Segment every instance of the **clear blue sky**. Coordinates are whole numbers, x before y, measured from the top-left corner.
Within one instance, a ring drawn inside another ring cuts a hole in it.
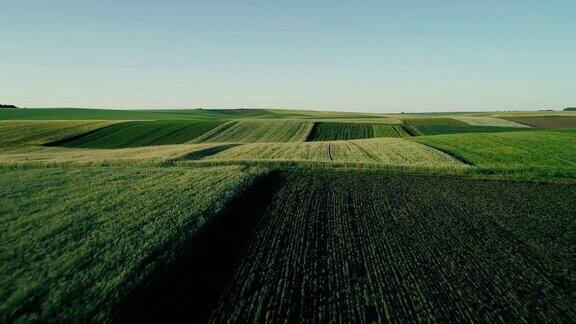
[[[529,109],[576,106],[576,0],[392,1],[272,1],[206,1],[98,0],[91,1],[21,0],[3,2],[0,11],[0,102],[33,107],[68,106],[121,108],[248,107],[268,107],[384,112],[401,111],[482,110],[502,108]]]

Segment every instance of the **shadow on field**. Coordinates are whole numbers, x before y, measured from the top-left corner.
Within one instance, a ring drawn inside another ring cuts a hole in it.
[[[257,218],[268,205],[283,181],[281,175],[273,172],[259,181],[246,193],[235,198],[223,212],[204,227],[189,244],[189,249],[177,264],[161,272],[153,280],[138,288],[121,303],[113,322],[119,323],[140,322],[188,322],[199,323],[206,322],[218,299],[222,289],[231,279],[240,261],[239,254],[245,245]]]

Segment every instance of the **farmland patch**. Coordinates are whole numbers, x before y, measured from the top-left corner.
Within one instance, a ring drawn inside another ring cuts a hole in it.
[[[269,142],[296,142],[305,140],[313,126],[313,122],[305,121],[279,120],[239,120],[228,122],[219,126],[199,137],[193,142],[209,142],[232,143]]]
[[[0,149],[12,149],[25,147],[42,145],[54,141],[66,138],[95,130],[112,124],[115,122],[105,121],[0,121]]]
[[[452,152],[472,161],[475,165],[487,167],[520,168],[538,167],[546,169],[563,168],[576,168],[576,131],[539,131],[537,132],[523,132],[488,134],[463,134],[422,137],[414,138],[414,140],[443,150],[448,152]]]
[[[119,302],[139,285],[154,277],[158,271],[178,259],[190,239],[221,211],[225,210],[228,203],[251,186],[266,171],[255,168],[226,167],[193,169],[185,168],[84,167],[80,168],[51,168],[16,170],[0,169],[0,239],[3,245],[0,271],[0,322],[24,321],[95,322],[109,321]]]
[[[430,147],[406,140],[394,138],[375,139],[344,141],[328,141],[293,143],[260,143],[246,144],[234,147],[204,158],[207,161],[307,161],[393,164],[419,166],[461,166],[462,163],[448,155]]]
[[[130,165],[162,163],[175,161],[183,159],[183,156],[207,156],[205,154],[213,151],[217,152],[230,146],[225,146],[220,149],[221,144],[211,143],[203,143],[199,144],[186,144],[172,145],[150,146],[130,148],[112,149],[90,149],[58,147],[36,147],[0,152],[0,165],[35,165],[40,166],[63,165]]]
[[[576,232],[573,211],[576,207],[575,185],[542,184],[523,182],[484,181],[447,177],[413,176],[372,173],[315,172],[284,173],[285,180],[278,191],[274,191],[268,207],[249,217],[255,221],[246,234],[233,239],[235,260],[216,286],[219,295],[208,305],[205,319],[209,322],[345,322],[436,321],[440,322],[497,321],[519,322],[528,321],[573,322],[576,318],[576,298],[573,294],[575,279],[572,270],[576,259],[573,235],[564,234]],[[169,290],[161,290],[168,301],[132,305],[133,309],[146,311],[147,319],[177,314],[175,320],[194,318],[185,311],[198,309],[194,298],[185,298],[190,294],[195,295],[193,286],[177,284],[182,275],[200,265],[192,262],[179,269]]]
[[[576,116],[535,116],[531,117],[503,117],[506,119],[515,122],[527,125],[538,128],[576,128]]]
[[[526,128],[530,126],[515,122],[514,121],[501,118],[487,117],[455,117],[455,119],[462,121],[470,125],[475,126],[503,127],[517,127]]]
[[[403,128],[399,125],[392,125],[380,123],[347,122],[346,122],[316,122],[306,141],[326,141],[343,140],[362,139],[380,137],[402,137],[409,136]]]
[[[409,132],[418,135],[436,135],[449,134],[472,133],[486,133],[507,132],[527,130],[525,128],[514,126],[513,127],[507,126],[475,126],[461,120],[454,118],[413,118],[409,119],[404,119]]]
[[[55,142],[50,144],[52,146],[58,146],[78,148],[116,148],[135,147],[157,145],[178,144],[188,142],[221,124],[219,121],[135,121],[131,122],[126,122],[98,129],[88,133]]]

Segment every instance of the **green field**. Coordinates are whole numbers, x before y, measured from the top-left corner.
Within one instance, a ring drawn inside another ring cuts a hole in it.
[[[105,121],[0,121],[0,149],[13,149],[19,147],[24,147],[32,145],[42,145],[51,142],[83,134],[105,126],[111,125],[115,122]]]
[[[369,123],[361,123],[357,122],[353,123],[337,122],[316,122],[313,127],[306,141],[324,141],[347,140],[388,137],[404,137],[409,136],[401,126],[397,125],[390,125],[378,123],[373,124]]]
[[[378,114],[262,109],[119,110],[61,109],[0,109],[0,322],[183,322],[206,323],[235,322],[555,322],[576,323],[576,129],[569,127],[574,113],[525,112],[398,114]],[[552,125],[561,129],[542,129]]]
[[[492,133],[503,132],[526,131],[526,127],[519,124],[504,120],[495,122],[493,117],[489,119],[482,117],[462,117],[446,118],[438,117],[436,118],[417,118],[405,119],[404,121],[407,125],[415,130],[415,135],[434,135],[449,134],[472,133]]]
[[[411,166],[448,167],[464,167],[464,164],[448,155],[421,144],[402,139],[388,138],[346,141],[332,141],[297,143],[256,143],[237,146],[203,158],[204,161],[242,161],[248,163],[252,161],[298,161],[321,162],[363,163],[387,165]]]
[[[542,170],[571,172],[576,169],[576,130],[569,131],[539,132],[523,132],[488,134],[465,134],[422,137],[414,139],[419,142],[436,148],[465,160],[476,166],[489,168],[512,169],[537,169]]]
[[[101,128],[81,135],[51,143],[50,145],[77,148],[117,148],[134,147],[156,145],[179,144],[188,142],[211,130],[223,122],[217,121],[136,121],[134,122],[125,122]]]
[[[214,142],[219,143],[240,142],[244,143],[259,142],[279,142],[304,141],[312,129],[313,123],[305,121],[270,121],[254,120],[246,121],[242,120],[228,122],[217,127],[194,140],[194,142]]]
[[[179,169],[137,168],[125,167],[121,168],[91,168],[73,169],[59,168],[16,170],[0,169],[1,225],[2,257],[4,261],[0,266],[0,284],[1,290],[0,317],[3,322],[18,320],[46,321],[58,318],[64,321],[86,319],[106,320],[114,311],[113,307],[134,287],[154,274],[157,269],[174,261],[191,235],[218,214],[235,195],[248,188],[262,171],[229,167],[214,169]]]

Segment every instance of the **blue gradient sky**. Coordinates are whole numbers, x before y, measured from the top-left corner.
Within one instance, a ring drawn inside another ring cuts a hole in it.
[[[65,1],[2,1],[0,16],[0,102],[33,107],[68,106],[121,108],[248,107],[298,108],[382,112],[560,108],[576,105],[576,1],[489,0],[479,1],[198,1],[108,1]]]

